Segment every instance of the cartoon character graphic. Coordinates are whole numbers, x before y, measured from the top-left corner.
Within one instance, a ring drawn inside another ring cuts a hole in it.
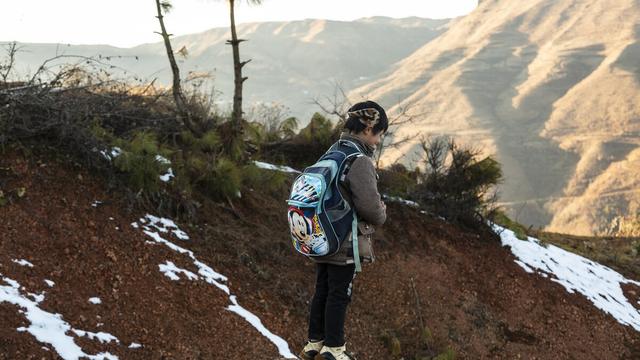
[[[290,206],[288,213],[288,219],[293,240],[294,240],[294,246],[300,251],[305,254],[312,254],[323,255],[327,253],[329,248],[325,235],[320,225],[316,214],[312,214],[313,218],[311,219],[305,215],[303,210],[293,206]]]
[[[322,255],[324,255],[328,253],[329,249],[328,243],[324,234],[319,234],[317,235],[312,237],[312,239],[307,243],[309,247],[310,247],[313,254]]]
[[[288,219],[292,236],[301,243],[305,243],[311,236],[313,232],[313,225],[311,221],[305,217],[302,210],[294,207],[290,207],[288,214]]]
[[[293,186],[293,190],[291,194],[291,199],[309,204],[316,203],[319,199],[320,195],[320,191],[322,186],[321,180],[316,178],[303,175],[297,179]]]

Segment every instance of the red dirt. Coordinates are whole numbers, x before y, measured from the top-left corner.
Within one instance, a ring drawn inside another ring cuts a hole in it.
[[[85,339],[76,340],[89,353],[108,351],[125,359],[278,359],[277,349],[242,318],[224,309],[230,304],[225,293],[201,281],[170,281],[157,268],[168,260],[185,269],[198,272],[187,258],[161,245],[146,245],[147,236],[129,225],[146,213],[129,209],[122,195],[107,192],[103,181],[74,166],[42,158],[42,162],[13,153],[0,159],[0,177],[0,189],[6,191],[25,186],[27,194],[0,209],[0,272],[34,293],[47,292],[42,309],[59,314],[76,329],[110,332],[123,344],[103,344]],[[357,278],[347,325],[348,347],[361,359],[428,358],[450,347],[459,359],[640,359],[640,334],[597,309],[580,294],[569,294],[558,284],[526,272],[513,262],[513,255],[494,238],[472,234],[398,204],[389,204],[389,221],[375,236],[376,263],[367,266]],[[194,224],[178,223],[193,239],[188,242],[172,241],[195,252],[198,258],[229,278],[228,284],[242,306],[260,317],[267,328],[288,341],[294,353],[305,341],[307,305],[313,290],[313,265],[292,251],[282,216],[286,210],[282,199],[246,191],[236,208],[243,218],[239,219],[223,205],[210,203],[200,209],[200,220]],[[28,323],[15,306],[0,302],[0,359],[57,358],[29,334],[15,329]],[[395,337],[401,344],[399,356],[392,356],[384,341]],[[18,258],[30,260],[34,268],[20,266],[11,261]],[[101,297],[102,305],[88,304],[89,297]],[[131,341],[144,345],[142,349],[127,349]],[[106,202],[96,208],[90,206],[96,199]],[[54,280],[55,286],[49,289],[43,279]],[[635,288],[624,288],[628,297]],[[421,335],[425,327],[431,335]]]

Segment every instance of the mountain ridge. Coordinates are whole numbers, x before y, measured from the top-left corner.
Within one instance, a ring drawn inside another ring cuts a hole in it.
[[[624,195],[608,196],[626,188],[640,189],[640,178],[630,173],[639,165],[635,151],[640,143],[640,65],[637,60],[640,54],[638,27],[633,25],[640,20],[640,4],[627,0],[607,2],[577,0],[514,2],[487,0],[466,17],[453,20],[446,31],[398,64],[395,71],[351,92],[352,99],[367,97],[379,99],[393,112],[410,107],[423,116],[411,126],[398,131],[399,136],[415,133],[456,136],[465,143],[495,154],[504,167],[506,180],[502,190],[502,197],[512,215],[522,222],[554,231],[587,235],[608,233],[611,222],[618,217],[636,213],[640,197]],[[420,149],[415,141],[385,153],[385,163],[401,160],[410,164]],[[613,178],[627,178],[627,184],[616,184]],[[559,199],[540,203],[531,200],[540,198]],[[607,183],[596,188],[590,183]]]
[[[313,112],[319,110],[312,103],[314,99],[334,93],[337,84],[348,90],[386,71],[394,64],[442,32],[448,20],[435,20],[416,18],[397,19],[378,17],[363,19],[351,22],[313,19],[297,21],[252,23],[238,25],[238,36],[249,40],[241,46],[241,57],[253,60],[243,71],[250,78],[245,84],[245,111],[249,111],[251,102],[276,102],[290,108],[292,115],[297,116],[304,125]],[[18,74],[25,74],[38,68],[44,60],[61,53],[95,56],[99,54],[112,57],[109,63],[128,70],[127,77],[133,74],[148,81],[157,78],[161,84],[171,84],[169,67],[164,47],[159,38],[157,43],[143,44],[130,48],[79,46],[41,45],[21,44],[24,48],[17,55]],[[223,91],[218,97],[221,106],[228,106],[233,92],[233,78],[231,50],[225,43],[228,37],[228,28],[215,28],[195,34],[177,36],[172,39],[172,46],[176,52],[185,47],[188,53],[187,57],[177,56],[183,80],[189,76],[190,72],[213,74],[213,80],[207,83],[207,87],[215,87],[216,92]]]

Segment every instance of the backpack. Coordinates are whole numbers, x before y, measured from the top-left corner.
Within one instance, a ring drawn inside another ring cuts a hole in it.
[[[302,254],[308,257],[330,256],[338,252],[343,243],[347,240],[350,230],[352,235],[356,271],[361,271],[357,238],[357,216],[354,209],[342,195],[339,189],[339,185],[345,178],[352,163],[357,157],[364,156],[362,151],[356,143],[348,140],[339,140],[314,164],[306,168],[294,181],[288,200],[288,219],[292,241],[295,249]]]

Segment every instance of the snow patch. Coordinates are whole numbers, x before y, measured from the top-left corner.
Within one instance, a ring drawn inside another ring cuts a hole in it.
[[[177,225],[171,220],[166,218],[158,217],[148,214],[144,218],[139,220],[142,224],[150,223],[144,226],[146,230],[146,228],[150,226],[163,233],[172,232],[179,240],[189,240],[189,236],[183,231],[179,229]]]
[[[619,273],[607,267],[576,254],[567,251],[553,245],[542,246],[539,240],[531,237],[526,240],[519,240],[512,231],[493,224],[494,231],[500,235],[503,246],[509,246],[516,259],[516,263],[528,272],[533,273],[535,269],[540,274],[561,285],[570,293],[579,292],[594,304],[598,308],[614,317],[619,323],[633,327],[636,331],[640,331],[640,311],[634,307],[624,295],[621,285],[629,283],[640,286],[640,282],[627,279]]]
[[[21,266],[27,266],[33,268],[34,266],[33,264],[28,261],[24,259],[12,259],[12,262],[17,264]]]
[[[96,207],[96,209],[99,205],[103,204],[103,202],[98,200],[95,200],[91,205],[92,207]]]
[[[132,342],[129,346],[130,349],[137,349],[142,347],[142,345],[134,342],[133,344]]]
[[[173,262],[168,261],[164,264],[159,264],[160,271],[164,273],[169,279],[176,281],[180,280],[180,276],[176,275],[181,273],[185,275],[188,280],[197,280],[198,276],[192,272],[188,271],[188,270],[176,267]]]
[[[50,287],[52,287],[56,284],[53,281],[45,279],[44,282]]]
[[[35,302],[39,304],[40,303],[45,299],[44,293],[39,294],[29,293],[27,294],[32,297]]]
[[[167,172],[159,177],[161,181],[166,182],[170,182],[171,178],[175,177],[171,167],[167,168]],[[165,165],[171,165],[171,161],[160,155],[156,155],[155,160],[159,163]]]
[[[101,304],[102,302],[100,298],[96,297],[90,297],[88,301],[93,304],[98,305],[96,304]]]
[[[181,247],[163,238],[159,233],[173,233],[179,238],[189,239],[188,235],[178,228],[172,220],[148,215],[138,221],[142,224],[143,232],[152,239],[156,243],[162,244],[179,253],[187,255],[198,269],[197,275],[187,270],[176,267],[172,262],[168,261],[164,264],[159,265],[160,271],[164,273],[169,278],[176,281],[180,279],[179,274],[183,274],[190,280],[202,280],[218,288],[227,294],[231,303],[227,309],[237,314],[243,318],[256,328],[261,334],[269,339],[278,349],[281,356],[290,359],[298,359],[290,350],[288,345],[285,340],[269,331],[262,323],[258,317],[240,306],[237,301],[236,296],[233,295],[226,284],[227,278],[196,258],[195,254],[191,251]]]
[[[14,280],[4,277],[1,278],[8,285],[0,285],[0,302],[7,302],[23,308],[22,312],[30,323],[29,327],[21,327],[16,330],[20,332],[28,332],[40,342],[50,345],[63,360],[77,360],[81,358],[85,358],[99,360],[117,360],[118,357],[107,352],[94,355],[87,354],[75,343],[73,337],[66,335],[67,332],[71,331],[77,334],[82,333],[89,336],[91,339],[95,338],[101,341],[105,340],[117,342],[117,339],[111,335],[106,333],[92,333],[81,330],[74,329],[66,322],[62,319],[62,315],[50,313],[39,308],[38,302],[31,300],[19,292],[20,287],[19,283]]]
[[[102,343],[108,343],[113,342],[120,343],[118,339],[112,335],[108,333],[104,332],[100,332],[96,333],[82,330],[72,329],[73,332],[77,335],[81,337],[86,337],[92,340],[97,340],[101,342]]]
[[[104,150],[100,151],[100,155],[101,153],[103,157],[110,161],[122,154],[122,150],[118,147],[114,147],[108,152]]]
[[[386,200],[393,202],[398,202],[411,207],[417,208],[421,207],[420,206],[417,202],[409,200],[404,199],[400,197],[385,195],[387,194],[383,194],[382,197]]]
[[[231,295],[229,300],[233,303],[227,309],[241,316],[253,326],[264,336],[268,338],[271,342],[275,344],[278,349],[279,353],[283,356],[287,358],[296,358],[290,351],[289,347],[286,341],[280,337],[274,334],[265,327],[257,316],[252,313],[248,311],[238,304],[236,297],[237,296]]]
[[[279,171],[290,173],[299,173],[301,172],[297,170],[287,166],[275,165],[263,162],[258,161],[254,161],[254,164],[259,168],[270,170],[274,170]]]
[[[159,177],[161,181],[165,182],[169,182],[171,179],[175,177],[174,172],[173,174],[172,168],[169,168],[166,173],[162,175]]]
[[[171,163],[171,161],[160,155],[156,155],[155,159],[158,163],[166,165],[170,165]]]

